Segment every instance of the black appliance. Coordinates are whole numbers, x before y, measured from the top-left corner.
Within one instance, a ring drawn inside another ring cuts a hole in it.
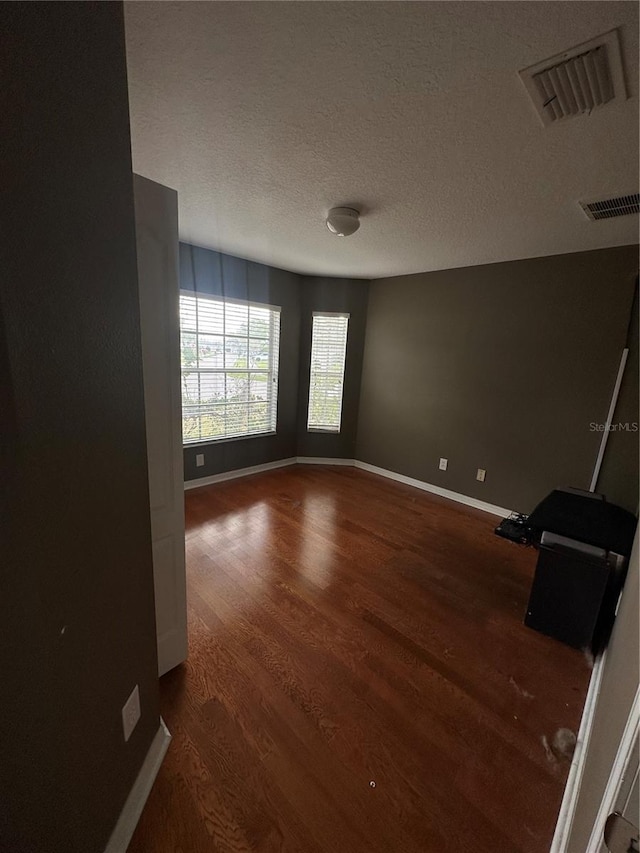
[[[534,545],[540,550],[525,619],[526,625],[577,648],[588,648],[596,655],[607,643],[614,619],[617,602],[623,585],[636,527],[636,517],[631,513],[605,500],[604,496],[575,489],[557,489],[550,493],[534,510],[526,520],[527,543]]]

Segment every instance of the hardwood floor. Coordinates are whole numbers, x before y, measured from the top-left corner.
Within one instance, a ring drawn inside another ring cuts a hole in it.
[[[522,622],[537,554],[494,536],[495,517],[355,469],[297,466],[187,492],[186,499],[190,658],[161,681],[162,715],[174,736],[128,853],[281,853],[548,853],[569,763],[549,762],[542,741],[563,726],[577,731],[590,673],[583,654],[525,628]]]

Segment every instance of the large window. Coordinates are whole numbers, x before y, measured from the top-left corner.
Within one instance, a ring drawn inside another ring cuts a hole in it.
[[[180,297],[180,309],[183,440],[185,444],[273,432],[276,428],[278,376],[280,309],[276,307],[183,293]]]
[[[307,429],[340,433],[348,324],[349,314],[340,314],[314,313],[313,318],[308,417]]]

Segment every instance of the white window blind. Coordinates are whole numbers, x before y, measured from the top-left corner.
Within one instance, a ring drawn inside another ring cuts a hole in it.
[[[276,431],[279,351],[280,308],[271,306],[228,300],[182,292],[180,296],[183,443],[188,444]]]
[[[340,432],[348,325],[349,314],[313,313],[312,338],[308,418],[307,429]]]

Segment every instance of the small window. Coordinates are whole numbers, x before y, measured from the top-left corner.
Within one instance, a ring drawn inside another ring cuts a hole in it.
[[[180,298],[181,366],[183,443],[188,444],[275,432],[277,415],[280,308],[271,306],[228,300],[182,292]]]
[[[308,418],[307,429],[340,433],[348,323],[349,314],[314,313],[313,317]]]

